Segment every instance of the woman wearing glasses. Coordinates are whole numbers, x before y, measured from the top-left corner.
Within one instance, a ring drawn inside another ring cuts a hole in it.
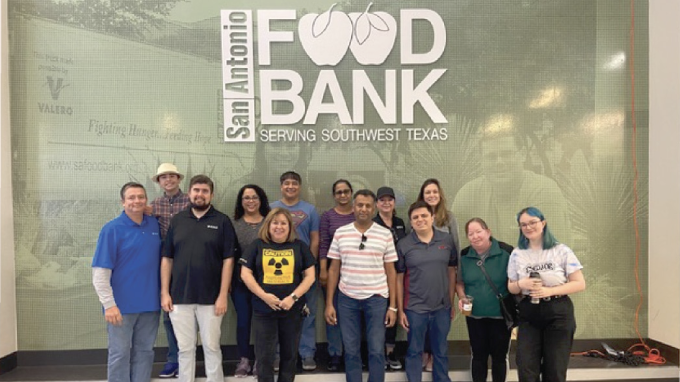
[[[350,182],[344,179],[339,179],[333,183],[332,190],[335,206],[322,214],[319,225],[319,265],[320,269],[319,280],[321,286],[324,294],[324,302],[326,298],[326,285],[328,273],[328,263],[327,255],[336,230],[340,227],[351,223],[355,220],[352,203],[352,194],[353,190]],[[326,324],[326,328],[328,343],[328,349],[329,359],[327,367],[329,371],[338,371],[341,363],[343,350],[341,334],[339,326]],[[337,311],[337,293],[334,299],[334,304]]]
[[[557,241],[549,229],[547,222],[541,211],[534,207],[528,207],[518,212],[517,219],[520,228],[518,246],[511,254],[508,267],[508,290],[514,294],[521,294],[525,297],[519,304],[519,325],[517,355],[518,375],[520,381],[565,381],[572,343],[576,327],[573,305],[568,295],[582,291],[587,287],[582,272],[582,265],[569,247]]]
[[[389,187],[380,187],[377,192],[377,205],[378,213],[373,219],[373,221],[390,230],[392,234],[395,246],[400,239],[406,236],[406,227],[404,221],[400,218],[396,216],[395,205],[395,194],[393,189]],[[396,341],[397,325],[386,328],[385,339],[386,366],[393,370],[400,370],[403,366],[394,352]]]
[[[240,249],[237,255],[241,256],[246,248],[256,239],[264,218],[270,211],[269,203],[265,191],[257,185],[249,184],[242,187],[238,193],[235,205],[233,223]],[[241,270],[239,259],[235,259],[234,274],[232,278],[231,296],[237,313],[237,344],[240,360],[236,368],[235,376],[241,378],[247,376],[251,369],[250,364],[250,342],[252,307],[251,303],[252,295],[248,288],[244,285],[240,276]],[[257,374],[255,367],[253,367],[253,375]]]
[[[295,377],[297,356],[306,299],[304,296],[315,281],[315,260],[308,246],[297,238],[291,213],[283,208],[275,208],[266,216],[258,233],[258,237],[246,250],[241,260],[241,276],[245,284],[254,295],[252,324],[254,333],[255,351],[258,363],[258,382],[274,382],[274,363],[276,355],[276,344],[280,344],[280,366],[278,376],[278,382],[293,382]]]
[[[460,243],[458,231],[458,224],[456,219],[451,211],[447,210],[447,202],[442,189],[438,180],[433,178],[429,178],[421,186],[417,201],[424,201],[434,209],[434,229],[451,234],[456,248],[459,255],[460,251]],[[423,355],[423,368],[427,371],[432,371],[433,365],[433,360],[430,349],[431,345],[429,341],[429,335],[426,335],[426,340]]]
[[[492,234],[485,221],[479,218],[473,218],[466,223],[465,230],[470,245],[462,250],[459,265],[459,273],[460,277],[457,281],[457,293],[459,298],[458,309],[463,311],[463,303],[468,295],[473,297],[472,311],[464,312],[472,351],[471,372],[473,382],[483,382],[487,380],[489,356],[492,361],[492,382],[505,382],[508,368],[508,353],[510,342],[511,332],[507,327],[502,315],[496,291],[504,296],[508,294],[507,287],[507,271],[509,258],[513,247],[492,237]]]

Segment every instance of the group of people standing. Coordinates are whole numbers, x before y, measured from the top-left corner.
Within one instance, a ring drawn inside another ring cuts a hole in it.
[[[501,316],[497,295],[517,294],[524,297],[519,304],[518,371],[521,381],[564,380],[575,327],[573,308],[567,295],[585,289],[581,266],[571,250],[554,239],[541,212],[531,206],[517,214],[520,234],[518,249],[496,240],[483,220],[475,217],[464,226],[470,246],[460,251],[457,220],[447,208],[443,191],[437,179],[427,179],[407,213],[411,232],[395,212],[395,191],[389,187],[354,191],[349,181],[340,178],[331,187],[336,206],[319,216],[314,206],[300,199],[302,178],[292,170],[280,176],[281,199],[270,204],[264,189],[254,184],[244,185],[238,192],[232,220],[211,205],[214,183],[205,174],[191,178],[187,195],[178,188],[183,176],[173,164],[163,163],[153,178],[165,192],[148,206],[146,192],[141,184],[129,182],[120,190],[124,212],[102,228],[93,261],[93,283],[103,307],[109,339],[108,381],[149,381],[160,309],[168,338],[168,360],[159,377],[178,377],[182,382],[194,380],[197,328],[201,335],[207,381],[223,381],[220,326],[230,294],[237,313],[237,346],[240,358],[235,374],[238,378],[253,374],[262,382],[273,382],[276,371],[280,382],[293,382],[299,353],[303,370],[316,370],[315,317],[321,313],[326,321],[329,371],[339,371],[343,360],[347,382],[361,382],[363,363],[368,365],[370,382],[384,381],[386,368],[397,370],[403,368],[395,351],[397,324],[407,332],[408,345],[404,367],[409,382],[420,382],[423,369],[432,371],[434,382],[448,382],[448,332],[457,309],[465,310],[472,353],[471,369],[474,382],[486,380],[488,358],[492,357],[492,377],[495,382],[505,381],[510,333]],[[325,310],[317,310],[318,290],[322,292]],[[368,350],[367,362],[361,360],[362,338]],[[251,330],[254,338],[254,363],[250,347]]]

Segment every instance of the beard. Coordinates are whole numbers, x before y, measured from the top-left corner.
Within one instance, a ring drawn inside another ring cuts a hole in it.
[[[191,208],[196,210],[199,211],[204,211],[208,209],[211,205],[212,204],[208,203],[201,205],[197,205],[196,203],[192,202],[191,203]]]

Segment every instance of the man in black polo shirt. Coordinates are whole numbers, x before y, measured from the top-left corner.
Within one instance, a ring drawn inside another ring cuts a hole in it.
[[[411,205],[408,212],[412,228],[412,232],[398,242],[397,283],[397,304],[400,324],[408,333],[408,346],[405,369],[408,382],[420,382],[422,377],[422,363],[421,358],[424,346],[425,335],[429,332],[434,360],[432,382],[451,382],[448,373],[447,341],[451,320],[455,312],[453,302],[456,281],[457,251],[452,236],[433,228],[434,212],[431,206],[422,200]]]
[[[172,218],[166,237],[161,265],[161,306],[170,316],[179,347],[179,382],[193,382],[195,377],[195,357],[197,330],[196,323],[200,332],[204,354],[207,382],[223,382],[222,356],[220,347],[221,325],[222,319],[227,310],[228,288],[230,284],[233,266],[234,250],[237,244],[233,227],[228,217],[211,206],[214,185],[211,179],[204,175],[197,175],[191,179],[189,187],[190,208],[180,212]]]

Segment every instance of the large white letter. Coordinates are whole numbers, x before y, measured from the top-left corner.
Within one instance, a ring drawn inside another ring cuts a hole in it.
[[[352,82],[353,84],[353,117],[355,125],[364,123],[364,93],[368,96],[375,109],[385,124],[396,124],[397,120],[396,101],[397,94],[396,89],[396,70],[385,70],[385,102],[383,103],[378,93],[364,70],[354,70]]]
[[[283,125],[294,124],[300,121],[304,115],[305,111],[305,106],[304,101],[299,95],[303,88],[303,81],[299,74],[290,70],[260,70],[260,77],[261,113],[261,123],[264,125]],[[292,106],[292,111],[288,114],[274,114],[274,102],[289,102]],[[291,84],[289,88],[281,90],[275,90],[274,81],[285,81]]]
[[[305,117],[303,124],[307,125],[316,123],[319,114],[337,114],[339,119],[342,124],[352,124],[352,120],[343,94],[334,71],[332,70],[321,70],[318,77],[309,102],[308,111]],[[328,88],[332,102],[330,103],[323,103],[324,93]]]
[[[430,118],[435,123],[445,123],[448,121],[428,93],[428,89],[446,72],[446,69],[434,69],[414,88],[414,81],[413,70],[402,70],[402,87],[401,91],[402,97],[402,124],[414,124],[414,107],[416,102],[420,102],[421,105]]]
[[[257,10],[258,59],[259,65],[271,65],[271,51],[270,46],[272,42],[294,42],[294,35],[292,31],[272,31],[270,28],[270,20],[296,20],[296,10]]]
[[[441,16],[432,10],[424,9],[402,9],[400,13],[400,36],[401,64],[427,64],[436,62],[444,52],[446,45],[446,28]],[[413,53],[413,20],[420,19],[428,21],[432,27],[434,36],[431,48],[429,52],[421,53]]]

